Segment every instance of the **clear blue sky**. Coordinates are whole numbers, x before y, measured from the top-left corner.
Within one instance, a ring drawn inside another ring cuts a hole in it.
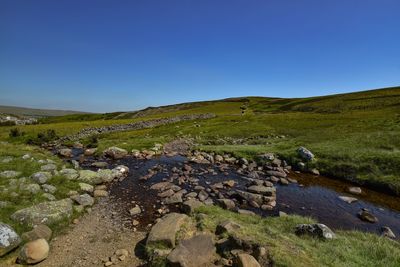
[[[289,97],[313,96],[400,85],[400,0],[241,0],[161,0],[157,1],[147,0],[106,0],[48,0],[0,0],[0,104],[103,112],[121,110],[132,110],[145,107],[192,101],[251,95]]]

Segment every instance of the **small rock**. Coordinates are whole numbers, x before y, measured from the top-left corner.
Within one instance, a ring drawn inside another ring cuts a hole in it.
[[[94,203],[94,198],[89,195],[90,194],[84,193],[86,194],[71,196],[70,198],[76,202],[80,205],[84,206],[84,207],[88,206],[92,206]]]
[[[376,217],[368,211],[364,209],[362,210],[357,214],[360,219],[367,222],[374,223],[378,222],[378,218]]]
[[[93,193],[94,197],[107,197],[109,194],[106,190],[96,189]]]
[[[80,190],[84,192],[91,193],[95,190],[94,189],[93,185],[92,185],[85,183],[78,183]]]
[[[353,197],[343,196],[339,196],[339,200],[340,199],[350,204],[351,203],[355,202],[359,199]]]
[[[249,254],[241,253],[242,254],[238,254],[236,259],[237,265],[239,267],[261,267],[261,266],[258,262],[253,256]]]
[[[230,199],[218,199],[216,203],[224,209],[231,210],[235,209],[236,206],[234,201]]]
[[[393,232],[389,227],[385,226],[386,227],[382,227],[382,233],[381,235],[385,237],[391,238],[392,239],[396,239],[396,235]]]
[[[330,228],[323,224],[301,224],[296,226],[296,228],[295,233],[298,235],[302,235],[307,234],[312,236],[321,238],[326,239],[331,239],[335,238],[335,234],[333,232]]]
[[[59,155],[65,157],[69,158],[73,156],[72,151],[71,149],[65,148],[64,149],[60,149],[58,152]]]
[[[182,205],[181,208],[184,213],[189,214],[193,213],[197,208],[203,205],[203,203],[195,199],[190,199],[182,203]]]
[[[362,194],[362,191],[360,187],[349,187],[348,190],[349,193],[353,194],[358,195]]]
[[[121,159],[127,156],[128,152],[124,149],[123,149],[116,147],[109,147],[103,152],[105,156],[109,157],[113,159]]]
[[[47,184],[44,184],[43,183],[42,188],[44,192],[54,194],[57,190],[57,188],[55,186]]]
[[[21,176],[21,172],[19,172],[11,170],[7,170],[7,171],[0,172],[0,177],[3,178],[15,178],[19,176],[20,174]]]
[[[18,257],[18,262],[24,264],[35,264],[42,261],[48,257],[49,250],[49,246],[47,242],[44,238],[43,238],[32,241],[31,241],[25,244],[21,250]]]
[[[48,164],[41,166],[41,171],[49,171],[49,172],[57,170],[57,166],[54,164]]]
[[[44,184],[52,178],[52,174],[48,172],[35,172],[31,177],[32,180],[39,184]]]
[[[35,226],[31,231],[23,233],[21,237],[26,242],[32,241],[43,238],[48,241],[51,239],[52,234],[52,230],[47,226],[43,224],[38,224],[40,225]]]
[[[225,221],[217,225],[216,230],[216,234],[219,235],[226,233],[231,234],[235,233],[235,232],[241,228],[242,227],[238,224],[232,221],[228,221],[230,220],[226,221]]]
[[[298,148],[297,152],[299,156],[305,160],[310,161],[312,161],[315,157],[313,153],[311,151],[304,147],[299,147],[301,148]]]
[[[134,216],[135,215],[140,214],[142,212],[140,207],[138,206],[137,206],[133,207],[133,208],[129,210],[130,215]]]

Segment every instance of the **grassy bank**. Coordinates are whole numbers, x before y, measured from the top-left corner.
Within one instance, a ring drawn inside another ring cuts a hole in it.
[[[378,266],[384,266],[391,267],[400,266],[400,243],[371,234],[364,233],[353,231],[336,231],[337,238],[333,240],[325,241],[307,236],[298,236],[293,233],[296,225],[302,223],[315,223],[312,219],[296,216],[265,218],[261,218],[257,216],[240,215],[214,206],[206,206],[198,209],[198,213],[203,213],[207,215],[201,222],[204,229],[214,232],[217,225],[222,222],[227,220],[231,220],[241,225],[241,228],[237,231],[239,237],[256,241],[256,242],[266,246],[276,266],[305,266],[309,267],[316,266],[369,266],[373,267]]]

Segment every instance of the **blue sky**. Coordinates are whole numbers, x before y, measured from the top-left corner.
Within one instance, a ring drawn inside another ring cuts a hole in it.
[[[129,1],[81,0],[56,1],[0,0],[0,104],[102,112],[121,110],[133,110],[141,108],[183,102],[252,95],[263,96],[298,97],[331,94],[400,85],[400,0],[334,0],[330,1],[312,0],[241,0],[158,0]]]

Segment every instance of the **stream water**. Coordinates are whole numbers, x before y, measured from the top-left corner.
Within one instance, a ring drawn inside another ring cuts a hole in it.
[[[243,208],[253,211],[262,216],[277,216],[280,210],[289,214],[295,214],[312,217],[334,229],[353,230],[365,231],[380,234],[383,226],[389,226],[398,238],[400,234],[400,198],[361,187],[364,194],[356,196],[346,193],[347,188],[353,184],[320,176],[316,176],[294,172],[288,175],[295,179],[299,182],[287,185],[275,185],[277,190],[276,207],[271,211],[265,211],[247,206]],[[158,216],[156,210],[162,206],[155,190],[149,189],[152,184],[168,179],[173,167],[181,168],[187,159],[181,156],[170,157],[162,156],[148,160],[141,160],[130,157],[115,161],[108,161],[110,167],[122,164],[128,166],[130,170],[128,177],[123,182],[113,183],[110,187],[110,195],[116,202],[120,210],[128,218],[132,218],[129,214],[129,209],[137,204],[141,206],[143,211],[138,218],[143,229]],[[228,180],[235,180],[237,184],[234,189],[245,189],[248,182],[237,170],[233,165],[222,171],[215,166],[202,164],[189,163],[194,170],[193,176],[199,180],[199,184],[207,188],[211,184]],[[380,220],[376,223],[364,222],[358,218],[357,214],[362,208],[366,208]],[[148,173],[148,170],[155,166],[160,166],[160,171],[150,179],[144,181],[139,179]],[[338,196],[350,196],[355,197],[359,200],[350,204],[341,200]],[[189,192],[194,191],[190,184],[179,185]],[[89,169],[91,161],[85,161],[82,166]],[[214,169],[214,174],[210,173],[204,174],[204,170]],[[172,205],[168,208],[174,211],[178,207]]]

